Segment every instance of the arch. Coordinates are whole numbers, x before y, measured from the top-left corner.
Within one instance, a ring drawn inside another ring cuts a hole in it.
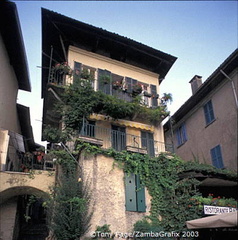
[[[1,192],[0,193],[0,204],[4,203],[6,201],[11,198],[22,195],[34,195],[37,197],[41,198],[45,200],[49,198],[50,194],[34,187],[28,186],[15,186],[17,187],[12,187],[5,190]]]

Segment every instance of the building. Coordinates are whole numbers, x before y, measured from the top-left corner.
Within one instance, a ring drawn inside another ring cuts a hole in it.
[[[237,95],[238,83],[237,70],[238,50],[235,50],[212,74],[203,84],[202,77],[197,75],[192,78],[190,82],[193,95],[176,111],[168,122],[164,126],[166,141],[172,143],[176,154],[186,161],[197,160],[202,163],[209,164],[222,169],[224,168],[237,171],[237,111],[238,107],[237,100]]]
[[[161,106],[162,102],[159,92],[160,85],[177,58],[132,40],[96,27],[83,23],[48,10],[42,8],[42,95],[44,99],[43,120],[43,130],[49,125],[61,129],[60,119],[53,111],[55,102],[60,101],[59,93],[66,86],[71,84],[76,74],[87,80],[87,76],[91,76],[93,89],[130,103],[133,99],[133,94],[141,94],[145,109],[155,109]],[[111,225],[112,231],[128,232],[133,229],[133,224],[138,220],[149,213],[150,207],[150,197],[145,189],[140,187],[139,176],[133,175],[124,179],[124,171],[113,167],[114,159],[100,155],[93,157],[87,157],[80,155],[80,161],[84,174],[88,176],[93,183],[92,189],[95,208],[91,222],[91,231],[105,224]],[[103,148],[113,148],[118,151],[126,150],[154,156],[166,150],[161,122],[153,124],[146,118],[135,116],[131,118],[120,118],[116,120],[103,114],[91,114],[89,118],[84,120],[78,131],[77,139],[99,145]],[[139,87],[139,92],[136,93],[136,87]],[[68,73],[72,70],[73,76]]]
[[[0,6],[0,14],[1,18],[0,27],[0,82],[1,86],[0,91],[0,178],[0,239],[7,240],[13,239],[16,240],[21,232],[24,222],[24,214],[26,209],[20,207],[21,204],[25,204],[24,198],[32,194],[43,195],[48,192],[48,182],[53,183],[54,178],[43,177],[44,172],[41,179],[37,175],[35,179],[29,177],[29,173],[25,173],[27,165],[31,169],[35,163],[36,157],[32,153],[41,145],[35,144],[30,121],[30,113],[29,108],[17,103],[17,98],[18,90],[31,91],[27,62],[17,10],[15,3],[7,2],[3,1]],[[29,158],[31,156],[34,158]]]

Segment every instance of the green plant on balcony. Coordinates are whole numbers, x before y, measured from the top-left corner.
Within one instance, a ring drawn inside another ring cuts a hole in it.
[[[100,76],[99,81],[104,84],[110,84],[111,80],[111,79],[110,75],[104,74]]]
[[[60,74],[71,75],[72,73],[72,71],[70,67],[67,62],[62,62],[64,63],[57,63],[53,68],[54,71],[59,73]]]
[[[151,124],[159,124],[169,113],[166,104],[164,104],[152,109],[140,104],[141,100],[141,96],[133,97],[131,102],[117,98],[116,96],[106,94],[100,91],[94,91],[90,81],[86,81],[80,78],[69,86],[64,86],[64,90],[60,95],[60,99],[63,101],[59,101],[56,105],[55,112],[61,115],[61,118],[64,124],[63,125],[67,133],[77,130],[81,128],[83,118],[87,118],[93,113],[98,114],[102,114],[110,117],[114,119],[120,119],[137,120],[140,122]],[[60,132],[56,132],[56,136],[52,135],[52,131],[46,127],[45,134],[52,140],[49,142],[55,142],[58,138],[62,137]]]
[[[221,196],[214,197],[214,195],[212,194],[210,194],[206,197],[198,196],[194,196],[194,197],[190,199],[196,202],[195,203],[198,207],[199,209],[203,209],[203,205],[219,206],[222,207],[230,207],[237,208],[237,201],[235,199],[231,198],[219,197]]]
[[[80,75],[81,78],[84,79],[88,79],[92,78],[91,74],[89,73],[88,69],[83,69]]]
[[[142,85],[140,83],[136,83],[138,84],[133,85],[132,90],[132,96],[136,96],[140,94],[142,91]]]
[[[119,81],[114,81],[112,84],[113,89],[116,90],[123,88],[122,87],[122,83]]]

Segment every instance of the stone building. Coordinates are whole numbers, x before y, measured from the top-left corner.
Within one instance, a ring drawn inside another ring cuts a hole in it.
[[[60,74],[61,69],[66,68],[73,73],[87,79],[83,74],[90,75],[93,89],[115,97],[128,102],[133,100],[134,95],[141,94],[141,103],[145,108],[152,109],[158,108],[163,104],[159,93],[160,85],[175,61],[175,57],[132,40],[96,27],[83,23],[48,10],[42,8],[42,95],[44,99],[43,120],[43,130],[48,125],[61,128],[60,120],[54,112],[54,102],[59,101],[58,93],[62,87],[72,84],[75,78],[65,72]],[[93,182],[92,187],[93,198],[95,202],[95,207],[91,223],[91,231],[95,230],[98,225],[110,224],[112,232],[128,232],[132,230],[134,223],[150,212],[150,197],[146,189],[140,185],[139,175],[125,176],[123,170],[113,167],[114,159],[100,155],[93,157],[86,157],[82,155],[80,161],[84,173]],[[78,130],[77,138],[90,143],[98,145],[104,148],[112,148],[118,151],[122,150],[155,156],[166,150],[161,122],[154,124],[148,121],[146,117],[142,118],[135,115],[132,120],[128,118],[116,119],[100,114],[91,114],[89,118],[85,120]],[[135,92],[138,86],[140,91]]]

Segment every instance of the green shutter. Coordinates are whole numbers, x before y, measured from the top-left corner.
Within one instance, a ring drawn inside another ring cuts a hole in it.
[[[111,77],[111,72],[107,70],[98,69],[98,89],[105,93],[106,94],[111,94],[112,89],[111,82],[111,80],[109,83],[105,84],[101,79],[102,76],[107,76]]]
[[[136,183],[136,187],[137,203],[137,211],[140,212],[144,212],[146,211],[145,198],[145,189],[141,184],[140,177],[137,175],[135,175]]]
[[[126,211],[137,211],[136,196],[136,188],[135,175],[133,174],[129,175],[125,175],[125,186],[126,204]]]
[[[80,79],[81,70],[82,64],[78,62],[75,61],[74,64],[74,68],[73,81],[75,82]]]
[[[153,84],[150,85],[151,87],[152,101],[151,99],[152,103],[152,107],[157,107],[158,105],[157,94],[157,90],[156,85],[151,85]]]

